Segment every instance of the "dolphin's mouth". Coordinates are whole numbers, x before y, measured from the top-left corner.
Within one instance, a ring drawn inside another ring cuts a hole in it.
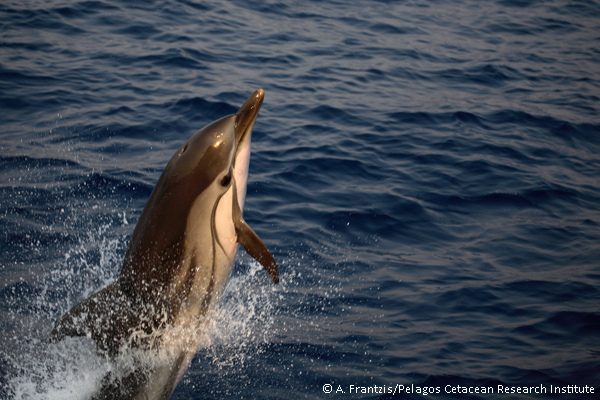
[[[235,151],[233,164],[234,166],[234,176],[236,184],[239,206],[243,211],[245,201],[251,148],[251,133],[264,99],[264,90],[258,89],[248,98],[235,115],[234,129],[235,137]]]
[[[269,275],[275,283],[279,283],[279,274],[276,262],[267,248],[257,235],[246,223],[243,218],[242,212],[245,199],[250,153],[251,131],[260,110],[264,97],[264,91],[260,88],[249,97],[236,114],[235,129],[236,150],[234,164],[234,175],[236,187],[234,191],[233,207],[232,214],[238,243],[244,248],[246,252],[264,266]]]
[[[240,150],[245,148],[250,138],[249,132],[250,133],[258,115],[264,99],[264,92],[262,89],[258,89],[251,95],[241,107],[236,114],[235,127],[236,149],[236,156]]]

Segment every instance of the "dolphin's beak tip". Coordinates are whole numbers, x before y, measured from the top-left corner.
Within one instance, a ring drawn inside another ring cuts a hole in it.
[[[256,90],[253,97],[255,98],[255,102],[259,104],[262,104],[265,94],[263,89],[259,89],[257,90]]]
[[[252,99],[252,101],[254,104],[255,105],[262,105],[264,98],[265,94],[263,89],[258,89],[251,95],[249,100]]]

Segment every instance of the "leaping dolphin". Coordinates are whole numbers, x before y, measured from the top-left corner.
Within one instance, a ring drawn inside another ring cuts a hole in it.
[[[256,90],[235,114],[224,117],[197,131],[171,158],[154,189],[137,223],[127,250],[119,278],[110,285],[74,307],[58,322],[52,333],[53,340],[58,341],[67,336],[89,336],[95,341],[99,350],[113,358],[135,350],[147,354],[160,353],[162,358],[158,362],[148,363],[138,360],[139,366],[118,379],[107,376],[95,399],[169,399],[199,346],[192,338],[223,292],[231,272],[238,243],[264,267],[274,282],[278,284],[279,274],[275,260],[262,241],[243,219],[242,212],[245,199],[250,154],[251,132],[264,98],[264,90]]]

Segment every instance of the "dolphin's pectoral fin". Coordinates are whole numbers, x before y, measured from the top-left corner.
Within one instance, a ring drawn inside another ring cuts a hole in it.
[[[233,216],[233,220],[237,237],[237,242],[244,248],[246,252],[261,264],[275,283],[279,283],[279,273],[277,265],[272,255],[266,246],[258,236],[247,224],[243,218],[241,209],[239,204],[236,190],[233,191],[233,208],[232,212]]]
[[[235,226],[238,242],[245,250],[245,251],[262,265],[263,265],[269,275],[275,283],[279,283],[279,274],[277,265],[272,255],[266,246],[258,236],[246,223],[241,217],[235,220]]]

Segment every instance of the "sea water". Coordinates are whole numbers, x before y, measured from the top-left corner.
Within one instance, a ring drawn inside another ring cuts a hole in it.
[[[176,399],[252,398],[431,398],[446,399],[533,398],[590,399],[597,398],[600,369],[600,4],[596,1],[457,0],[356,1],[32,1],[3,1],[0,15],[0,397],[14,399],[88,399],[112,366],[84,337],[50,345],[48,336],[57,320],[74,305],[116,279],[131,234],[142,209],[167,161],[185,140],[208,122],[235,112],[253,91],[262,87],[267,95],[254,130],[245,218],[271,250],[279,264],[282,282],[274,286],[260,266],[241,251],[223,299],[204,333],[204,343],[172,397]],[[595,394],[574,391],[585,386],[597,388]]]

